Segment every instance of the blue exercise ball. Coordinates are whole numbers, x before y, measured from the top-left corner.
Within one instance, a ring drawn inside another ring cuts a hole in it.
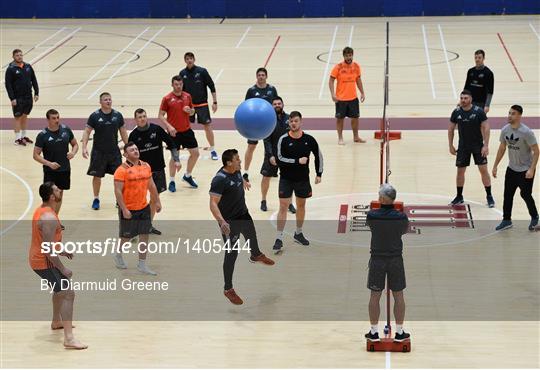
[[[263,99],[259,98],[251,98],[241,103],[237,108],[234,115],[234,119],[236,128],[241,135],[250,140],[261,140],[269,136],[274,130],[276,123],[276,114],[274,109],[270,103]]]

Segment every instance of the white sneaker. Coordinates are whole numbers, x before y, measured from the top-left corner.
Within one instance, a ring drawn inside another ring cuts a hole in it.
[[[127,265],[123,259],[123,256],[120,254],[116,254],[114,257],[114,261],[117,268],[120,269],[127,269],[128,266]]]
[[[156,276],[157,274],[157,273],[149,269],[146,265],[142,266],[138,265],[137,268],[138,271],[144,274]]]

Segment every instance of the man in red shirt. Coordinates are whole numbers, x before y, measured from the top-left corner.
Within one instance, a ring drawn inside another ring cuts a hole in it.
[[[188,150],[190,154],[187,165],[187,170],[181,180],[186,182],[193,188],[199,187],[191,175],[193,169],[199,157],[198,144],[193,131],[190,127],[189,117],[195,114],[195,110],[192,103],[191,95],[183,91],[183,78],[177,75],[172,77],[171,83],[174,90],[162,98],[159,113],[159,118],[166,128],[168,132],[172,137],[178,151],[182,147]],[[169,183],[169,191],[176,192],[175,175],[178,171],[172,158],[171,159],[169,165],[170,182]]]
[[[356,89],[360,90],[360,102],[364,102],[365,96],[361,76],[361,68],[359,64],[353,61],[353,49],[346,46],[343,50],[343,61],[335,66],[332,71],[329,80],[329,87],[332,99],[335,103],[336,110],[335,114],[339,145],[344,145],[343,134],[342,134],[345,116],[351,118],[351,124],[354,142],[361,143],[366,142],[358,136],[359,102]],[[337,80],[337,87],[334,92],[334,81]]]

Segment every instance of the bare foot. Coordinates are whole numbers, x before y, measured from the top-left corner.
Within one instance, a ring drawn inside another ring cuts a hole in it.
[[[338,145],[345,145],[345,143],[343,139],[339,139],[341,140],[338,140]]]
[[[83,350],[88,348],[88,345],[86,345],[74,338],[73,338],[69,340],[64,340],[64,347],[67,349]]]
[[[366,143],[366,140],[363,139],[359,137],[357,138],[356,139],[355,137],[354,142],[359,143]]]

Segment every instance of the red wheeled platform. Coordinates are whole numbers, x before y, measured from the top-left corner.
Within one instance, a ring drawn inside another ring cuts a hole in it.
[[[403,212],[404,210],[404,206],[403,202],[399,201],[395,201],[394,204],[394,209],[399,210],[397,211]],[[374,200],[370,202],[370,209],[377,209],[381,208],[381,204],[378,200]]]
[[[388,139],[391,140],[399,140],[402,138],[401,133],[400,131],[390,131],[386,134],[388,134]],[[382,130],[380,130],[374,132],[374,139],[379,140],[381,140],[384,134]]]
[[[366,346],[366,350],[370,352],[382,351],[387,352],[411,352],[411,343],[410,339],[405,340],[402,342],[396,342],[391,338],[383,338],[378,342],[374,342],[367,340]]]

